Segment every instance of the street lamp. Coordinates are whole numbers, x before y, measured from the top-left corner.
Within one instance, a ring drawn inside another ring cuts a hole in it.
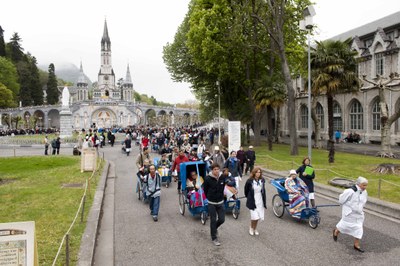
[[[220,85],[219,81],[216,81],[216,85],[218,89],[218,145],[222,144],[221,143],[221,121],[220,104]]]
[[[312,143],[311,139],[312,133],[311,109],[311,70],[310,49],[310,34],[313,28],[313,17],[316,14],[313,6],[308,6],[303,12],[304,20],[300,20],[300,29],[305,30],[307,30],[308,50],[308,156],[311,161],[312,149]]]

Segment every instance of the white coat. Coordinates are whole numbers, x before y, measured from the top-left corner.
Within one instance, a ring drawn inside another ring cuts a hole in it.
[[[358,239],[361,239],[363,234],[363,230],[364,214],[363,209],[367,201],[368,194],[366,190],[362,191],[357,185],[357,191],[355,191],[351,188],[345,190],[339,197],[339,202],[342,206],[342,218],[336,226],[338,230],[342,233],[350,235]]]

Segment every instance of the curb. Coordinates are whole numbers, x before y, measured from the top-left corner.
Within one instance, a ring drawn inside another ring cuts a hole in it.
[[[368,200],[365,206],[365,209],[375,212],[388,217],[400,220],[400,204],[393,203],[370,197],[368,197]],[[320,194],[331,199],[337,203],[339,196],[343,191],[345,189],[342,189],[322,184],[314,182],[315,190]],[[272,179],[285,176],[285,173],[281,172],[268,170],[262,167],[263,172],[265,173],[267,178],[271,180]]]
[[[108,172],[109,171],[110,163],[106,160],[106,164],[103,170],[100,181],[97,187],[94,198],[92,206],[89,212],[86,224],[86,227],[82,237],[80,248],[78,255],[78,260],[77,265],[85,266],[92,265],[96,245],[97,233],[98,233],[102,207]]]

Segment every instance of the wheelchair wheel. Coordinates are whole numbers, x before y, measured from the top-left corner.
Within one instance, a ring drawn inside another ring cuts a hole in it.
[[[185,211],[185,197],[184,193],[179,193],[179,210],[181,215],[184,215]]]
[[[282,199],[279,195],[280,194],[275,194],[273,197],[272,202],[274,215],[279,218],[281,218],[283,216],[285,207],[285,204]]]
[[[232,215],[234,219],[238,219],[240,212],[240,211],[235,205],[232,211]]]
[[[204,226],[206,224],[207,218],[207,212],[203,211],[200,216],[201,216],[200,219],[201,217],[201,222]]]
[[[317,228],[319,223],[320,223],[320,217],[316,215],[311,215],[309,218],[309,226],[314,229],[316,229]]]
[[[137,181],[137,187],[136,189],[138,200],[141,200],[143,197],[143,191],[141,187],[141,185],[139,181]]]

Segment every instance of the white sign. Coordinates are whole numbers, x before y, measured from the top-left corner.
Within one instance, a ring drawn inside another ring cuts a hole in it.
[[[37,260],[35,248],[35,222],[31,221],[29,222],[1,223],[0,226],[0,265],[8,266],[12,266],[16,265],[21,266],[30,266],[37,265]]]
[[[236,151],[235,152],[239,150],[241,145],[241,125],[240,121],[229,121],[228,126],[228,141],[229,141],[228,145],[229,153],[232,151]]]
[[[94,171],[96,167],[97,156],[97,152],[95,148],[92,148],[88,149],[82,149],[81,158],[81,172],[88,171]]]

